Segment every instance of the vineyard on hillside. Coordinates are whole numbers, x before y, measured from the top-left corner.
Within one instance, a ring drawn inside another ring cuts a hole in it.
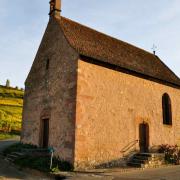
[[[15,131],[19,132],[21,130],[22,116],[23,98],[24,93],[23,90],[19,90],[14,88],[8,88],[4,86],[0,86],[0,131],[7,132]]]

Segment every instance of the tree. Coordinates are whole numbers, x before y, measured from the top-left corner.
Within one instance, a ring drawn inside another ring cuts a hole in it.
[[[10,80],[8,78],[6,82],[6,87],[10,87]]]

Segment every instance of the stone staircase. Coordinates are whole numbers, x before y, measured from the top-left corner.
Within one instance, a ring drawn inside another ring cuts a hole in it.
[[[14,152],[9,154],[8,154],[5,159],[6,161],[13,162],[17,159],[21,158],[26,155],[24,154],[26,153]]]
[[[48,156],[50,156],[49,150],[47,149],[23,149],[19,152],[13,152],[9,154],[6,155],[5,158],[6,161],[13,162],[18,159],[20,159],[27,156],[38,157],[36,158],[40,157],[45,156],[43,157]]]
[[[127,165],[133,167],[142,168],[146,168],[157,167],[161,166],[165,164],[165,155],[162,153],[138,153],[134,155],[133,156],[128,162]]]

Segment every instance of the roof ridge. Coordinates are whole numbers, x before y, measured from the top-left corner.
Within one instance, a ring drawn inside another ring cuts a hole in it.
[[[180,88],[180,80],[178,76],[162,61],[161,61],[159,57],[145,50],[123,41],[89,27],[74,21],[65,17],[60,18],[56,19],[58,24],[59,24],[62,31],[70,46],[74,49],[81,55],[95,59],[96,59],[102,62],[113,64],[122,68],[129,69],[131,71],[135,71],[142,74],[159,79],[165,82],[169,82],[178,85]]]
[[[75,23],[79,25],[85,27],[83,28],[88,28],[90,30],[100,34],[107,37],[116,40],[114,41],[118,41],[126,44],[132,46],[132,47],[144,52],[149,54],[153,56],[158,56],[156,55],[155,55],[152,53],[148,51],[143,49],[144,48],[138,47],[132,44],[125,41],[124,41],[112,36],[105,33],[97,30],[85,25],[70,19],[63,16],[61,16],[61,18],[67,21],[69,21],[73,23]],[[61,19],[57,19],[60,20],[61,22]]]

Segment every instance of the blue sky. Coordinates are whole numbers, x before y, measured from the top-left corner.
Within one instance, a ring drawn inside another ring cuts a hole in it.
[[[115,37],[130,43],[151,52],[153,44],[156,44],[157,48],[157,54],[180,78],[180,7],[180,0],[160,0],[156,1],[148,0],[110,0],[78,0],[74,1],[70,0],[62,0],[62,15]],[[49,0],[1,0],[0,9],[0,84],[5,84],[6,79],[10,79],[12,86],[16,86],[23,87],[26,78],[37,51],[48,21],[49,4]]]

